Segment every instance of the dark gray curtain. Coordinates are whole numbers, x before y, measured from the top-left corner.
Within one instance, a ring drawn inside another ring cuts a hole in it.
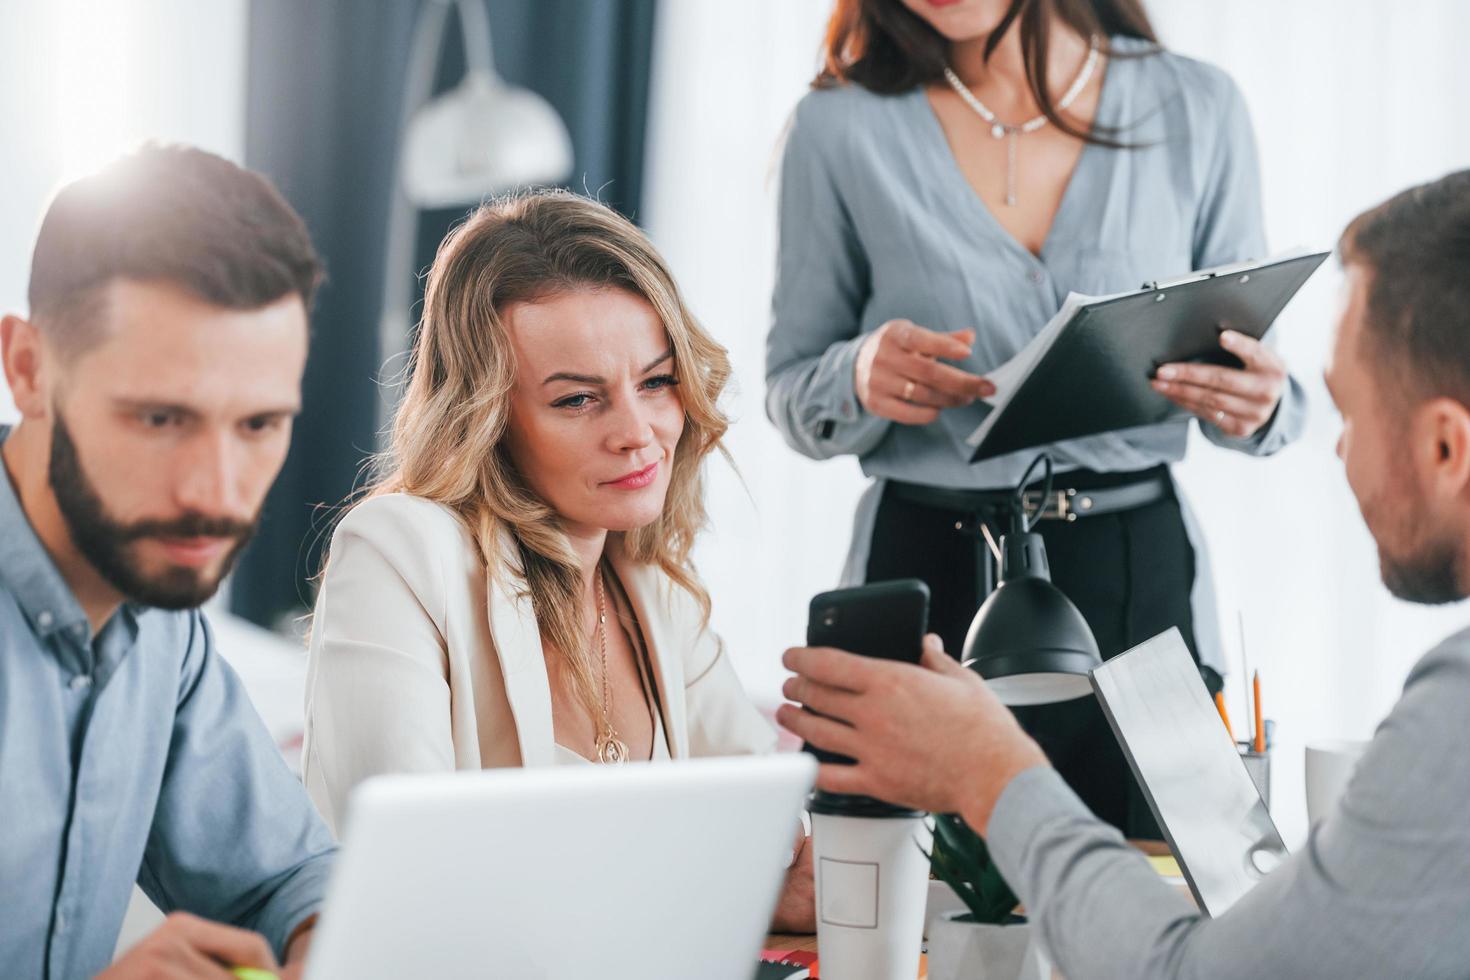
[[[375,443],[376,380],[386,354],[377,348],[382,266],[401,97],[413,24],[420,0],[251,0],[249,16],[246,164],[268,175],[304,217],[325,260],[329,277],[313,312],[311,353],[304,382],[303,409],[284,470],[267,501],[259,534],[242,558],[230,596],[234,612],[270,627],[304,611],[337,506],[352,490]],[[566,122],[573,138],[575,165],[568,187],[597,192],[601,200],[638,220],[656,0],[487,0],[496,67],[502,76],[547,98]],[[427,266],[440,239],[465,211],[422,211],[415,268],[402,270],[407,278]],[[437,90],[447,89],[462,76],[464,64],[458,21],[452,14],[440,61]]]

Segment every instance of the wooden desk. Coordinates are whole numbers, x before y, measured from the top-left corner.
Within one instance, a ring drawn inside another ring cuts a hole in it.
[[[788,934],[769,934],[766,939],[764,949],[801,951],[817,953],[817,938],[815,934],[810,935]]]

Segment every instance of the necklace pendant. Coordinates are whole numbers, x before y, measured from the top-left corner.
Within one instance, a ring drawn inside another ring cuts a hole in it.
[[[615,731],[610,731],[598,736],[596,749],[599,761],[604,764],[613,765],[620,765],[628,760],[628,751],[626,746],[617,735]]]
[[[989,131],[993,138],[999,140],[1010,136],[1013,141],[1018,134],[1034,132],[1048,123],[1048,117],[1044,114],[1023,122],[1012,125],[1005,124],[970,90],[949,65],[943,67],[943,77],[962,101],[989,125]],[[1067,111],[1091,79],[1099,58],[1101,43],[1096,35],[1089,39],[1089,52],[1072,84],[1055,106],[1058,112]],[[1009,194],[1007,204],[1014,204],[1014,194]]]

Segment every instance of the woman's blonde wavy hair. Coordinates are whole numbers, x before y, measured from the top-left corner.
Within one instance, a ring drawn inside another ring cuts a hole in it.
[[[517,367],[504,316],[510,306],[576,290],[620,289],[640,296],[654,308],[668,335],[685,416],[661,516],[649,525],[623,533],[623,550],[633,561],[655,565],[697,600],[707,623],[711,602],[689,558],[696,536],[706,523],[701,464],[714,449],[729,457],[721,441],[729,423],[717,403],[731,375],[727,351],[704,330],[686,306],[666,264],[642,232],[622,216],[594,201],[562,190],[518,193],[483,205],[443,240],[428,276],[423,313],[407,369],[408,383],[393,423],[389,449],[378,460],[379,477],[365,495],[402,492],[433,500],[453,510],[473,535],[490,576],[510,574],[509,558],[516,558],[522,572],[513,586],[531,599],[543,638],[565,659],[577,696],[594,719],[601,710],[588,639],[582,626],[580,565],[557,515],[517,472],[505,442]],[[519,554],[498,554],[500,530],[508,530]]]

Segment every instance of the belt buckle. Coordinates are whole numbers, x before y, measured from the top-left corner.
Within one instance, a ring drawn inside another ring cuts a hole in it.
[[[1077,493],[1076,489],[1055,490],[1044,500],[1039,519],[1051,519],[1075,522],[1079,515],[1072,502]],[[1027,491],[1025,498],[1027,508],[1033,507],[1039,500],[1039,494]]]

